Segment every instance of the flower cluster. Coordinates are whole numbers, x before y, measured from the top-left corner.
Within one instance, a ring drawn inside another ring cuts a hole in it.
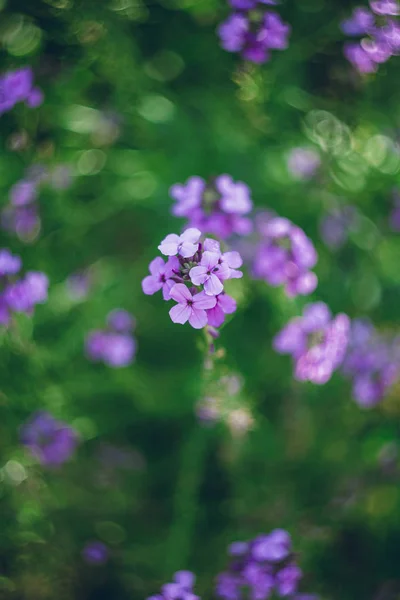
[[[344,358],[348,342],[350,326],[350,320],[347,315],[341,313],[333,319],[327,305],[321,301],[306,306],[303,312],[303,316],[292,319],[274,339],[273,344],[275,350],[280,353],[291,354],[294,361],[294,377],[300,381],[310,381],[317,384],[324,384],[330,379],[333,373],[340,365]]]
[[[48,288],[49,283],[47,277],[44,273],[36,271],[27,272],[24,277],[18,279],[17,275],[21,269],[22,263],[20,257],[14,255],[7,249],[0,249],[0,279],[1,283],[0,304],[0,325],[6,326],[10,324],[13,312],[23,312],[29,315],[33,313],[35,305],[43,303],[47,300]]]
[[[366,408],[374,406],[383,400],[387,392],[399,376],[400,358],[400,344],[398,339],[390,340],[379,334],[368,320],[357,319],[352,322],[348,350],[342,368],[344,374],[352,380],[353,396],[358,405]]]
[[[391,56],[400,54],[400,25],[394,17],[400,15],[400,7],[397,0],[370,0],[370,10],[364,7],[355,7],[351,17],[341,23],[342,31],[347,35],[360,37],[359,41],[346,43],[344,47],[344,53],[346,57],[360,73],[371,73],[376,71],[379,64],[386,62]]]
[[[4,230],[15,232],[22,241],[28,241],[37,236],[41,225],[38,202],[38,196],[41,186],[47,183],[54,189],[61,189],[66,187],[70,184],[71,176],[69,168],[65,165],[58,165],[51,170],[41,164],[37,164],[28,169],[23,179],[19,181],[11,187],[9,194],[9,203],[2,209],[1,216],[1,225]]]
[[[227,51],[241,53],[243,58],[255,63],[266,63],[270,57],[270,50],[285,50],[288,46],[288,37],[290,33],[290,26],[282,21],[281,17],[276,12],[265,9],[265,5],[276,5],[275,0],[229,0],[234,12],[219,26],[218,31],[222,47]]]
[[[275,286],[284,285],[286,294],[290,297],[300,295],[307,295],[313,292],[317,285],[317,276],[309,270],[314,267],[317,261],[317,254],[312,242],[301,229],[286,218],[269,216],[264,221],[259,223],[258,230],[261,237],[261,241],[256,249],[252,270],[254,277],[265,280],[268,284]]]
[[[136,342],[132,334],[135,325],[133,317],[126,311],[122,309],[115,309],[107,316],[107,328],[104,330],[96,330],[89,333],[86,339],[86,353],[89,359],[96,362],[102,361],[109,366],[115,368],[128,366],[133,361],[136,351]]]
[[[232,560],[227,571],[222,573],[217,577],[216,592],[217,596],[226,600],[240,600],[247,597],[259,600],[266,600],[272,597],[279,597],[302,598],[296,595],[299,583],[302,577],[302,572],[295,562],[295,557],[292,551],[291,536],[284,530],[276,529],[267,535],[263,534],[248,542],[235,542],[231,544],[228,550]],[[310,600],[315,596],[302,596]]]
[[[195,176],[189,178],[185,184],[176,184],[170,188],[170,195],[176,202],[172,209],[173,215],[188,218],[188,226],[200,229],[203,233],[214,235],[224,240],[233,234],[246,235],[251,232],[252,226],[251,220],[245,216],[252,210],[252,203],[250,191],[247,185],[240,181],[236,182],[226,173],[215,178],[208,183],[202,178]]]
[[[29,108],[35,108],[41,105],[43,101],[43,92],[38,88],[33,86],[33,72],[29,66],[6,73],[0,77],[0,115],[9,111],[19,102],[24,102]]]
[[[195,577],[193,573],[189,571],[179,571],[174,574],[172,583],[168,583],[163,585],[159,594],[151,596],[146,600],[200,600],[200,598],[193,593],[193,586],[195,581]]]
[[[39,412],[34,414],[31,418],[21,429],[21,443],[26,446],[34,457],[43,465],[52,467],[59,466],[68,460],[75,450],[78,443],[78,436],[74,429],[62,422],[57,420],[50,414],[46,412]]]
[[[194,329],[199,329],[209,325],[213,327],[218,327],[223,324],[226,315],[236,311],[236,301],[224,292],[225,280],[242,277],[242,272],[237,270],[242,264],[242,260],[238,252],[222,252],[218,242],[208,237],[200,242],[201,232],[195,228],[189,228],[180,235],[170,234],[161,243],[158,247],[162,254],[168,257],[166,262],[160,257],[155,258],[149,265],[150,274],[141,282],[144,294],[151,295],[162,289],[164,300],[174,300],[178,303],[169,311],[172,322],[182,324],[188,322]]]

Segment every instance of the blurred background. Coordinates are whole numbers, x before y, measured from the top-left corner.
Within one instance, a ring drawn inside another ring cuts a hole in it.
[[[1,229],[1,246],[21,256],[25,270],[43,270],[50,278],[49,302],[37,307],[33,319],[23,314],[0,333],[0,599],[142,599],[152,594],[179,569],[192,569],[198,577],[196,592],[204,599],[211,598],[215,575],[226,566],[226,545],[278,527],[290,530],[304,575],[304,588],[326,600],[392,600],[400,597],[400,480],[399,445],[400,387],[394,385],[382,403],[370,410],[361,409],[353,400],[350,383],[338,373],[324,387],[294,382],[290,360],[272,351],[272,337],[310,301],[324,300],[335,313],[370,318],[378,330],[395,334],[399,328],[400,240],[391,220],[400,178],[400,115],[399,60],[395,56],[375,74],[362,78],[343,55],[344,36],[339,25],[357,3],[346,0],[298,0],[281,4],[279,12],[292,28],[289,49],[273,54],[267,65],[255,66],[221,49],[215,28],[230,12],[225,0],[0,0],[1,73],[30,64],[45,99],[36,110],[20,104],[0,117],[0,179],[2,211],[9,205],[10,190],[36,164],[51,174],[37,194],[38,219],[29,233]],[[173,324],[161,296],[144,296],[140,285],[164,235],[180,231],[185,222],[171,215],[170,186],[195,174],[207,178],[226,172],[250,186],[256,210],[273,210],[302,227],[317,247],[319,286],[311,298],[288,299],[282,290],[245,276],[231,285],[239,308],[216,342],[215,368],[207,370],[200,332]],[[78,431],[80,443],[72,459],[59,469],[44,469],[20,443],[20,427],[38,410],[46,410]],[[138,350],[132,366],[116,369],[87,360],[83,344],[89,331],[103,328],[108,313],[119,306],[135,315]],[[332,242],[323,220],[348,206],[355,207],[357,227],[343,226]],[[218,397],[218,417],[213,424],[198,419],[199,405],[204,397]],[[295,148],[309,148],[317,163],[311,175],[296,167]],[[108,549],[104,565],[85,559],[85,547],[95,540]]]

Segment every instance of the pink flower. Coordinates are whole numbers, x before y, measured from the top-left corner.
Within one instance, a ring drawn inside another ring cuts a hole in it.
[[[170,291],[176,282],[172,279],[180,269],[179,261],[175,256],[171,256],[165,264],[164,261],[161,257],[156,257],[149,265],[150,275],[144,278],[142,282],[142,286],[143,292],[147,295],[152,295],[161,289],[162,289],[164,300],[170,300]]]
[[[220,293],[216,298],[216,305],[212,308],[207,310],[208,324],[214,327],[218,327],[222,325],[225,319],[225,314],[231,314],[235,312],[237,305],[235,300],[230,296],[224,293]]]
[[[169,256],[174,256],[178,254],[183,257],[186,258],[193,256],[198,249],[198,241],[202,233],[197,228],[189,228],[179,236],[176,234],[168,234],[158,247],[162,254]]]
[[[188,321],[193,328],[200,329],[206,326],[208,321],[206,310],[214,307],[216,303],[215,296],[206,295],[203,291],[193,296],[187,287],[183,284],[176,284],[170,291],[170,297],[179,303],[170,309],[169,313],[172,321],[175,323],[183,324]]]

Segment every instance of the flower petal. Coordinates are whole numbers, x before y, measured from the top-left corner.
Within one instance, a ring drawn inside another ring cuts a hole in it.
[[[243,265],[243,261],[238,251],[230,251],[230,252],[226,252],[221,256],[223,256],[223,260],[227,263],[230,268],[239,268]]]
[[[223,311],[220,306],[216,305],[215,307],[208,310],[207,309],[208,324],[214,327],[218,327],[222,325],[225,319],[225,315]]]
[[[223,311],[223,312],[227,314],[231,314],[235,312],[237,307],[237,304],[235,300],[230,296],[226,294],[223,294],[219,295],[217,300],[219,305]]]
[[[161,281],[159,281],[157,277],[151,275],[146,277],[142,280],[142,289],[145,295],[152,295],[158,291],[162,288],[163,284]]]
[[[201,265],[207,268],[207,270],[210,270],[217,266],[220,256],[219,254],[215,252],[205,251],[203,254],[201,261]]]
[[[151,275],[158,275],[164,271],[165,264],[163,259],[161,257],[157,257],[152,261],[150,262],[149,269]]]
[[[207,318],[207,314],[205,310],[193,307],[191,311],[191,314],[189,318],[189,322],[192,327],[196,329],[200,329],[206,326],[208,321]]]
[[[193,296],[193,301],[196,307],[196,308],[207,309],[213,308],[216,304],[217,300],[215,296],[208,295],[203,291]]]
[[[189,275],[192,282],[195,286],[201,285],[205,282],[208,276],[207,275],[207,271],[206,267],[202,266],[197,266],[195,267],[194,267],[189,271]]]
[[[170,309],[169,313],[171,320],[175,323],[183,324],[187,322],[191,315],[192,311],[190,307],[186,304],[178,304]]]
[[[223,285],[216,275],[212,273],[204,283],[204,289],[207,295],[213,296],[217,296],[219,294],[223,291]]]
[[[185,304],[189,301],[192,300],[192,295],[189,290],[184,284],[179,283],[177,284],[176,284],[171,288],[170,293],[171,298],[175,300],[180,303]]]
[[[168,256],[172,256],[177,254],[179,241],[179,236],[175,234],[168,234],[158,247],[161,253]]]
[[[183,232],[180,237],[180,242],[189,242],[193,244],[197,242],[198,242],[199,239],[201,235],[201,231],[199,229],[195,228],[189,228]]]
[[[198,244],[195,244],[190,242],[184,241],[181,245],[179,249],[179,254],[184,258],[188,258],[192,256],[197,252],[198,248]]]

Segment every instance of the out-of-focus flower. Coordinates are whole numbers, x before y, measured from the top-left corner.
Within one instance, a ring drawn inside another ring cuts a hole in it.
[[[26,446],[34,457],[44,466],[55,467],[59,466],[70,459],[75,450],[78,443],[78,437],[76,432],[67,424],[57,420],[50,414],[46,412],[39,412],[34,414],[31,418],[21,429],[21,443]]]
[[[193,573],[189,571],[179,571],[174,574],[172,583],[168,583],[163,585],[159,594],[151,596],[146,600],[200,600],[200,598],[194,594],[193,589],[195,581],[195,577]]]
[[[109,551],[106,545],[99,541],[91,541],[86,544],[82,551],[82,556],[85,561],[86,562],[93,565],[103,565],[108,561],[109,557]]]
[[[231,557],[231,562],[226,571],[217,576],[216,595],[225,600],[240,600],[247,596],[247,589],[249,592],[249,597],[258,600],[266,600],[272,597],[280,597],[301,598],[301,595],[295,597],[302,576],[302,572],[295,562],[290,535],[285,530],[277,529],[267,535],[263,534],[248,542],[235,542],[227,549]]]
[[[320,233],[323,240],[326,245],[333,250],[336,250],[342,247],[346,242],[351,231],[357,228],[358,220],[358,213],[356,208],[352,206],[344,206],[333,210],[323,216],[320,222]]]
[[[397,0],[382,0],[374,1],[370,0],[370,7],[372,12],[364,7],[355,7],[351,17],[341,23],[342,32],[350,36],[366,36],[355,42],[347,42],[344,46],[344,53],[346,57],[360,73],[366,74],[375,72],[380,64],[385,62],[400,52],[400,24],[392,18],[400,13],[400,8]]]
[[[259,2],[250,0],[231,0],[231,5],[235,11],[219,26],[217,31],[222,46],[227,52],[239,52],[244,59],[260,64],[270,60],[270,50],[285,50],[288,46],[288,39],[291,29],[289,25],[283,22],[279,14],[265,9],[265,5],[274,5],[275,2],[264,0]],[[258,11],[252,10],[256,7]]]
[[[307,304],[303,312],[303,316],[292,319],[274,339],[273,346],[278,353],[291,354],[294,362],[294,375],[297,380],[304,381],[310,381],[317,384],[324,384],[330,379],[333,373],[343,361],[348,342],[350,324],[350,320],[343,312],[332,319],[328,306],[322,302]]]
[[[353,396],[356,402],[363,408],[370,408],[382,401],[390,388],[399,377],[400,359],[398,339],[388,339],[379,334],[367,319],[355,319],[352,323],[347,353],[342,368],[343,373],[352,380],[353,388]]]
[[[312,242],[301,229],[285,218],[275,216],[264,223],[262,229],[261,243],[257,246],[252,270],[254,277],[265,280],[270,285],[274,286],[284,285],[286,294],[291,297],[299,295],[307,295],[313,292],[317,285],[317,276],[309,270],[314,267],[317,261],[317,254]]]
[[[89,359],[95,362],[100,361],[111,367],[116,368],[128,366],[134,359],[136,352],[136,341],[132,334],[132,330],[134,327],[134,319],[126,310],[118,309],[113,311],[108,315],[107,320],[108,329],[91,331],[86,338],[85,345],[86,353]]]
[[[43,103],[43,92],[38,88],[33,88],[33,73],[31,67],[23,67],[23,68],[8,72],[0,77],[0,115],[11,110],[18,102],[24,102],[31,108],[35,108]]]
[[[176,184],[170,188],[170,195],[177,201],[171,210],[175,216],[185,217],[188,221],[188,226],[197,228],[205,234],[213,234],[224,240],[234,234],[241,235],[247,235],[251,230],[251,221],[245,216],[252,210],[252,203],[250,191],[247,185],[239,181],[235,183],[229,175],[225,174],[215,178],[208,183],[203,179],[196,176],[189,178],[185,184]]]
[[[291,150],[288,157],[288,168],[291,174],[297,179],[311,179],[315,174],[321,163],[320,157],[317,151],[310,148],[297,147]]]

